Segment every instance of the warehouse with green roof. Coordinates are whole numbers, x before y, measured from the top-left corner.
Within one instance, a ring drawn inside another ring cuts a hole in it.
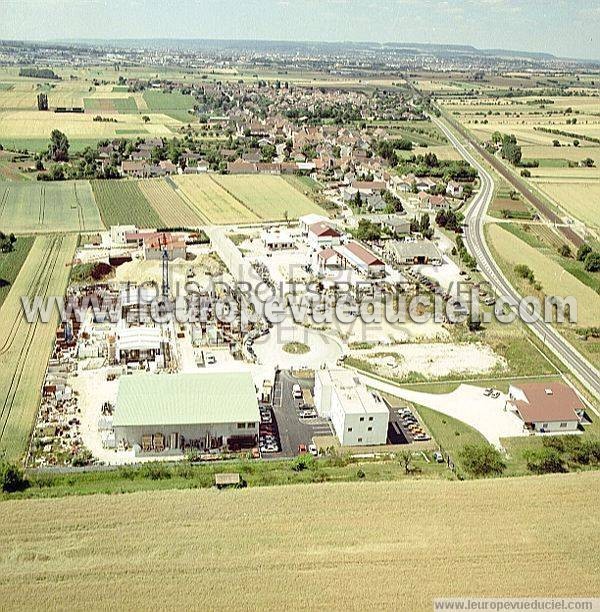
[[[191,448],[202,450],[223,449],[238,450],[256,445],[260,418],[256,390],[250,373],[133,374],[121,377],[113,422],[116,441],[119,446],[133,447],[140,453],[167,453],[176,454]]]

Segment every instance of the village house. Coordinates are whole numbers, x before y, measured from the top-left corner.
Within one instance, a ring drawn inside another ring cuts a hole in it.
[[[526,428],[536,432],[544,433],[571,432],[578,430],[586,407],[583,402],[572,388],[563,382],[542,382],[540,383],[520,383],[510,385],[506,408],[516,413],[523,421]]]
[[[462,198],[464,189],[462,184],[454,181],[450,180],[447,185],[446,190],[446,194],[452,197]]]

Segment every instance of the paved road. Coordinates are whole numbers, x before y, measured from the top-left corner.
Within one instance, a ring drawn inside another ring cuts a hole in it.
[[[476,259],[479,267],[496,291],[512,306],[519,304],[520,296],[506,278],[492,257],[486,242],[483,229],[487,209],[493,196],[494,184],[492,177],[442,121],[433,118],[433,120],[444,133],[463,158],[478,170],[481,182],[481,187],[465,215],[467,226],[465,242],[469,250]],[[553,326],[540,320],[527,325],[562,361],[581,382],[596,398],[600,397],[600,372],[593,366],[557,332]]]

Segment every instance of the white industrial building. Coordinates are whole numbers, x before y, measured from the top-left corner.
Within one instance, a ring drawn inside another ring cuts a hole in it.
[[[260,419],[256,390],[250,372],[235,373],[134,374],[120,378],[118,394],[113,423],[117,443],[137,447],[138,452],[153,453],[168,451],[176,453],[189,448],[204,450],[227,448],[234,450],[250,448],[256,444]]]
[[[342,368],[317,370],[315,376],[315,405],[319,415],[330,419],[340,442],[343,446],[368,446],[386,444],[387,436],[389,417],[389,411],[379,394],[374,391],[369,391],[365,385],[360,381],[354,372]]]

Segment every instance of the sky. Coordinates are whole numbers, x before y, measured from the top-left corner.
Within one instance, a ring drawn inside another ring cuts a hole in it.
[[[21,40],[151,38],[205,38],[332,41],[416,42],[424,43],[469,44],[479,48],[499,48],[553,53],[558,56],[600,60],[600,0],[0,0],[0,39]]]

